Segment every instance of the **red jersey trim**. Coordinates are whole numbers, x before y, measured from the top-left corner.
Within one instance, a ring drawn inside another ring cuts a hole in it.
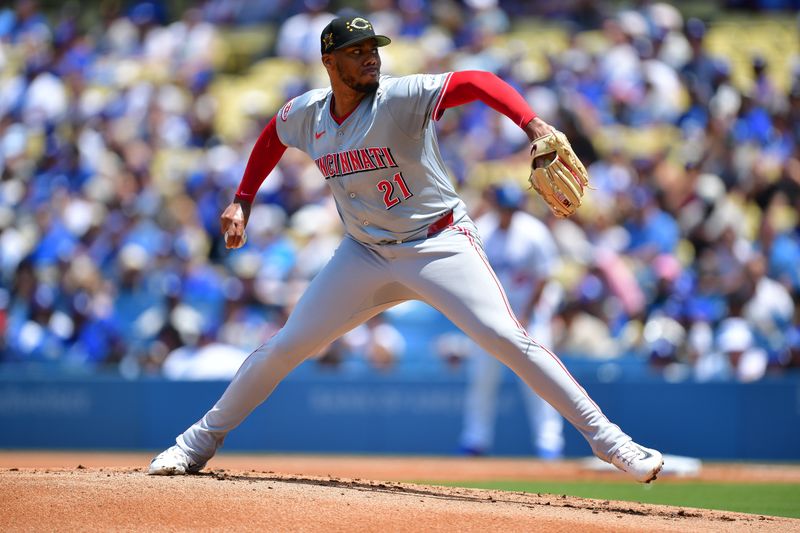
[[[332,119],[338,124],[336,125],[340,125],[360,106],[360,102],[350,111],[347,114],[340,118],[335,115],[333,110],[334,106],[334,97],[332,93],[331,96],[329,110]]]
[[[443,85],[440,91],[433,109],[432,116],[434,120],[438,121],[443,114],[444,110],[443,108],[440,112],[440,108],[443,98],[447,91],[453,73],[451,71],[447,76]]]

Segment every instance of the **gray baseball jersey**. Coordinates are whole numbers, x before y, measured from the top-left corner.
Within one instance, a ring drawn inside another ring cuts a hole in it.
[[[417,75],[398,78],[382,76],[377,92],[364,98],[355,110],[340,124],[330,115],[332,91],[328,89],[312,90],[290,101],[281,111],[276,122],[278,135],[283,144],[298,148],[311,156],[330,187],[346,232],[360,242],[375,244],[412,240],[425,237],[429,226],[451,210],[457,223],[466,215],[466,207],[454,190],[438,149],[432,117],[449,74],[433,75]]]
[[[424,301],[438,309],[482,347],[515,371],[525,383],[551,404],[583,434],[596,455],[608,461],[613,451],[631,439],[609,421],[554,354],[532,340],[514,315],[505,294],[487,260],[475,227],[451,184],[437,148],[433,121],[450,76],[444,75],[415,75],[401,78],[381,77],[378,91],[366,97],[340,125],[331,117],[331,90],[314,90],[296,98],[283,107],[276,122],[280,141],[309,153],[332,189],[347,235],[328,264],[315,276],[280,331],[248,357],[219,401],[198,421],[177,438],[177,445],[200,465],[213,456],[227,434],[263,401],[293,368],[354,327],[393,305],[412,299]]]

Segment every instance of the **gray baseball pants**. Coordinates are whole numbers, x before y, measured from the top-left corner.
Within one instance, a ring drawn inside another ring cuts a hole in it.
[[[597,456],[606,461],[617,448],[631,439],[606,417],[556,356],[531,339],[512,312],[502,288],[488,262],[472,222],[466,219],[430,238],[397,244],[366,245],[346,236],[330,261],[312,281],[282,329],[247,358],[217,403],[197,422],[176,439],[178,445],[198,463],[203,463],[212,457],[227,435],[270,395],[277,385],[290,371],[329,343],[381,311],[411,299],[424,301],[440,311],[484,349],[512,369],[525,383],[550,404],[584,436]]]

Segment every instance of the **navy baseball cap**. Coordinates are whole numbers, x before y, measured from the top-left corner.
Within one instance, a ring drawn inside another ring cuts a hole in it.
[[[372,25],[368,20],[360,16],[354,15],[347,17],[338,17],[332,20],[323,30],[321,34],[321,53],[324,54],[349,46],[370,38],[375,39],[378,47],[390,44],[391,40],[387,37],[382,35],[376,35]]]
[[[506,182],[496,186],[494,193],[496,203],[499,208],[504,209],[519,209],[522,205],[525,198],[522,189],[514,183],[510,182]]]

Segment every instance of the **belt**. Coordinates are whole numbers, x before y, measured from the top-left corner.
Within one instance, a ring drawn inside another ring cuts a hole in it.
[[[453,211],[451,210],[446,213],[440,218],[430,225],[427,232],[427,237],[430,237],[438,233],[452,224],[454,220]]]
[[[428,226],[427,233],[424,238],[428,238],[437,234],[454,223],[454,218],[453,211],[451,210],[446,213],[438,219]],[[390,241],[384,241],[378,244],[400,244],[410,241],[398,240],[394,240]],[[418,240],[422,237],[418,237],[413,240]]]

